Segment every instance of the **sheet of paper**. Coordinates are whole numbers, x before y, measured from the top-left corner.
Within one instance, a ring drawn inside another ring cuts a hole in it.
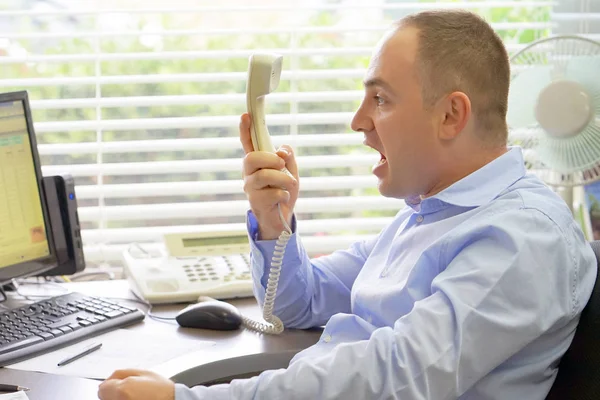
[[[16,392],[3,394],[0,394],[0,400],[28,400],[28,397],[24,391],[20,391]]]
[[[131,368],[148,369],[177,357],[194,352],[199,352],[198,357],[202,357],[202,349],[213,346],[215,342],[190,339],[173,338],[165,335],[144,334],[138,331],[124,329],[120,329],[98,336],[94,337],[64,348],[27,360],[7,366],[7,368],[97,379],[106,379],[117,369]],[[92,343],[102,342],[101,348],[81,358],[61,367],[57,366],[58,362],[76,353]]]

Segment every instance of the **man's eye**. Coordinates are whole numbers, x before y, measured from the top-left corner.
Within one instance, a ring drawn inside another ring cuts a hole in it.
[[[374,97],[374,98],[378,105],[383,105],[385,102],[383,98],[377,95],[375,96]]]

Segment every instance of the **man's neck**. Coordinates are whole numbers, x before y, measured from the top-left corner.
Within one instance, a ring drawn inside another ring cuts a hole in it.
[[[440,176],[438,180],[427,193],[421,196],[422,199],[433,196],[449,187],[469,175],[478,170],[504,154],[509,150],[505,147],[489,149],[484,151],[474,152],[463,157],[454,158],[446,163],[448,167],[444,169],[445,173]]]

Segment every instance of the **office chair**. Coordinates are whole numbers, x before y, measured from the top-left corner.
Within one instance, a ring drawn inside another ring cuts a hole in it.
[[[560,362],[557,377],[546,400],[595,400],[600,399],[600,280],[600,273],[590,298],[582,313],[573,341]],[[600,241],[592,241],[591,245],[596,256],[599,269],[600,267]]]

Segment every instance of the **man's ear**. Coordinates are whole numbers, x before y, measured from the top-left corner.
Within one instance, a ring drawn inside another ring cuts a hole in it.
[[[458,136],[464,129],[471,117],[471,103],[469,98],[465,93],[456,91],[450,94],[443,99],[439,105],[441,118],[440,120],[439,133],[440,139],[445,140],[451,140],[457,138]]]

